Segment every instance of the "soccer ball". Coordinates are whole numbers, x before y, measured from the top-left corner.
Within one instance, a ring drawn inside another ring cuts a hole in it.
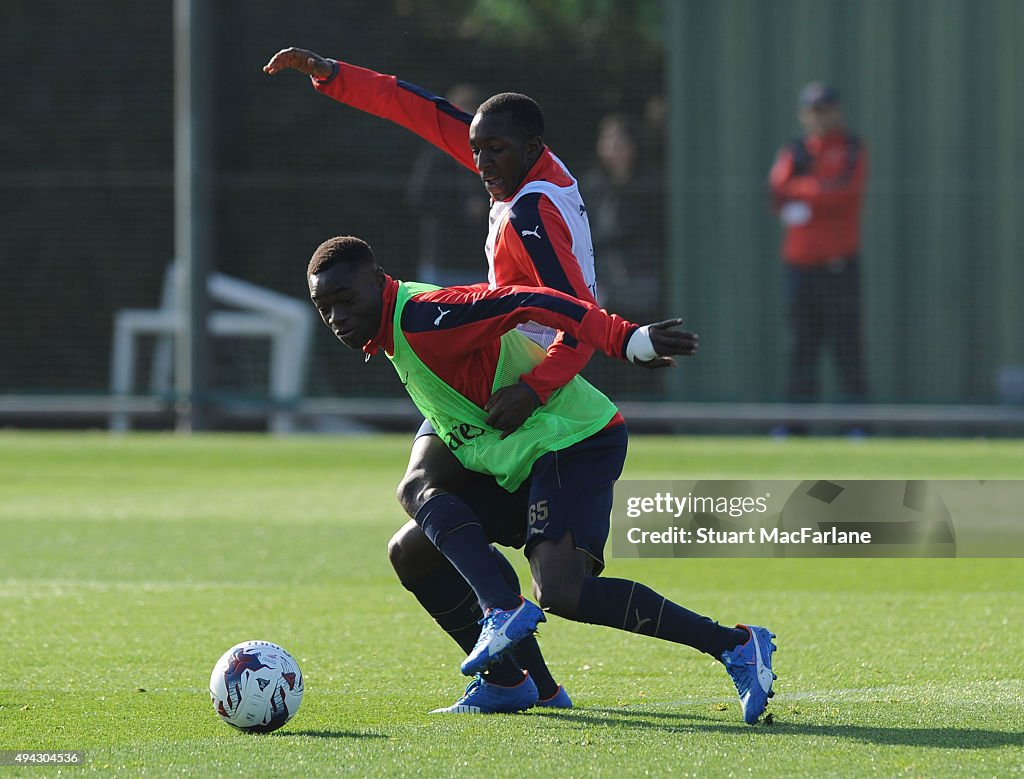
[[[281,727],[295,715],[302,700],[304,688],[301,671],[293,657],[280,646],[267,641],[251,640],[237,644],[223,654],[212,671],[210,682],[211,699],[216,713],[228,724],[240,730],[256,733],[269,733]]]

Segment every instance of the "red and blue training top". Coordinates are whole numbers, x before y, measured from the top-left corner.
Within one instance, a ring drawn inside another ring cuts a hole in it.
[[[492,202],[487,249],[490,286],[546,287],[596,304],[593,252],[585,207],[579,198],[578,210],[561,201],[561,209],[541,188],[546,183],[578,198],[576,183],[560,160],[546,147],[509,201]],[[334,60],[334,73],[324,80],[311,78],[317,91],[361,111],[392,121],[424,138],[470,170],[477,172],[468,138],[472,115],[423,89],[388,75]],[[561,331],[556,337],[538,341],[548,349],[549,357],[523,378],[543,403],[556,388],[564,385],[584,367],[594,350]]]
[[[639,326],[599,308],[596,304],[580,300],[551,288],[515,286],[488,288],[481,284],[437,289],[414,295],[406,304],[401,317],[402,334],[419,358],[435,375],[482,409],[490,397],[501,347],[500,336],[528,320],[563,331],[579,341],[614,357],[626,359],[625,350],[631,335]],[[382,349],[389,354],[394,354],[393,329],[398,282],[388,276],[383,292],[383,310],[377,334],[362,348],[370,356]],[[623,423],[623,419],[618,412],[608,425]],[[550,358],[552,346],[542,364]]]

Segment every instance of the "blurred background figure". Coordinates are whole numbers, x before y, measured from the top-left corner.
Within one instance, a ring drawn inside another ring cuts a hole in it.
[[[641,160],[641,166],[655,181],[660,182],[664,171],[666,146],[668,138],[668,105],[664,95],[659,93],[650,96],[643,104],[643,119],[640,142]]]
[[[863,401],[867,392],[861,336],[859,257],[861,212],[867,167],[865,150],[859,138],[846,130],[838,91],[832,86],[815,80],[800,92],[798,117],[806,135],[780,148],[768,178],[774,206],[783,227],[782,259],[786,267],[785,288],[789,333],[789,351],[787,399],[793,402],[813,401],[819,393],[818,362],[825,346],[831,347],[845,401]]]
[[[486,231],[484,227],[489,207],[488,199],[477,180],[465,175],[465,169],[436,147],[428,145],[420,151],[413,165],[406,187],[406,200],[419,217],[419,254],[416,277],[425,282],[445,286],[460,285],[487,281],[487,265],[483,253]],[[480,91],[471,84],[456,84],[444,97],[452,104],[470,114],[475,113],[481,102]]]
[[[642,164],[640,135],[634,122],[623,113],[611,113],[600,119],[596,143],[597,165],[584,177],[583,192],[587,203],[598,271],[601,306],[620,311],[628,318],[651,318],[661,308],[660,273],[664,243],[659,180],[652,169]]]

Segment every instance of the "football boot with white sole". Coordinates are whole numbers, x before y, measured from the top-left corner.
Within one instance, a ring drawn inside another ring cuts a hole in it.
[[[769,700],[774,694],[772,683],[777,677],[772,670],[772,656],[777,648],[771,641],[776,636],[765,628],[758,626],[736,625],[747,630],[750,636],[747,642],[722,653],[721,658],[739,694],[743,716],[746,723],[755,724],[766,709]]]
[[[512,713],[526,710],[535,705],[538,699],[537,687],[528,674],[524,674],[523,681],[512,687],[501,686],[487,682],[481,674],[477,674],[467,687],[462,697],[451,706],[430,711],[431,714],[481,714]]]

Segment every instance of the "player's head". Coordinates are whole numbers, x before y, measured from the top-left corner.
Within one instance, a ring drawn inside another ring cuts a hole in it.
[[[529,170],[543,152],[544,118],[539,105],[529,97],[516,93],[501,93],[488,98],[478,109],[470,126],[470,142],[476,164],[488,193],[494,200],[508,200],[519,187]]]
[[[831,85],[817,80],[806,85],[800,92],[798,117],[806,132],[812,135],[824,135],[841,127],[843,123],[842,110],[838,91]]]
[[[307,279],[311,299],[322,319],[342,343],[353,349],[359,349],[375,336],[380,323],[383,303],[382,292],[385,282],[385,274],[378,264],[370,246],[360,239],[352,236],[338,236],[330,239],[321,244],[314,253],[307,267]]]

